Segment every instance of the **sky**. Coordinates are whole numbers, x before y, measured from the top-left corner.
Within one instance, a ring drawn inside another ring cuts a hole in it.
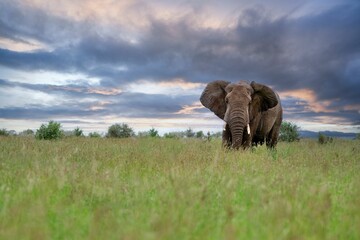
[[[0,127],[19,132],[26,129],[36,129],[50,120],[60,122],[64,130],[71,130],[78,126],[86,132],[106,132],[109,126],[116,123],[126,123],[137,131],[145,131],[153,127],[161,133],[188,129],[216,132],[221,130],[224,122],[200,104],[199,97],[207,83],[219,79],[234,82],[241,80],[254,81],[270,86],[279,93],[284,111],[284,120],[297,124],[302,130],[321,131],[360,132],[360,1],[342,0],[300,0],[288,1],[274,0],[262,1],[224,0],[220,1],[182,0],[120,0],[65,0],[59,1],[37,0],[0,0]]]

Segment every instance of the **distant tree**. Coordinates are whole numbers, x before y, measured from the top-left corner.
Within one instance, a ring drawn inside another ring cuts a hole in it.
[[[207,141],[210,141],[211,139],[211,134],[209,130],[207,133]]]
[[[360,140],[360,133],[357,133],[355,138],[356,140]]]
[[[144,138],[149,137],[149,131],[140,131],[137,133],[137,137]]]
[[[15,130],[9,130],[8,132],[10,136],[16,136],[17,134]]]
[[[10,132],[6,130],[8,129],[2,128],[4,129],[0,129],[0,136],[9,136],[10,134],[8,133]]]
[[[83,131],[84,130],[82,130],[78,127],[73,130],[73,135],[77,137],[79,137],[84,136]]]
[[[26,129],[28,130],[25,130],[18,134],[21,136],[34,136],[34,131],[30,129]]]
[[[148,131],[148,135],[151,137],[159,137],[158,131],[154,128],[152,128]]]
[[[66,130],[62,130],[61,133],[63,137],[71,137],[75,136],[74,133],[74,131],[68,130],[64,131]]]
[[[101,138],[101,135],[99,133],[95,132],[91,132],[87,135],[91,138]]]
[[[34,131],[30,129],[28,129],[23,131],[22,130],[22,134],[27,135],[34,135]]]
[[[197,133],[196,131],[196,136],[195,134],[196,138],[200,138],[200,139],[204,138],[205,135],[204,135],[203,131],[198,131]]]
[[[220,131],[218,132],[212,133],[211,136],[213,138],[221,138],[222,136],[222,131]]]
[[[168,132],[170,133],[165,133],[164,136],[164,138],[178,138],[176,134],[173,132]]]
[[[294,123],[283,121],[280,128],[280,135],[279,140],[281,141],[292,142],[297,141],[301,138],[298,137],[300,136],[299,131],[300,128],[295,124]]]
[[[164,138],[183,138],[185,136],[185,132],[180,131],[178,132],[172,132],[166,133],[164,134]]]
[[[41,140],[41,139],[48,140],[58,139],[62,137],[61,124],[54,121],[48,121],[50,122],[46,125],[47,124],[42,124],[40,128],[36,131],[35,138]]]
[[[128,124],[122,123],[121,125],[119,124],[115,124],[110,126],[108,129],[107,137],[122,138],[126,138],[130,137],[135,136],[135,134],[132,128],[127,125]]]
[[[195,136],[195,132],[192,132],[194,131],[190,128],[189,128],[185,131],[185,135],[187,138],[191,138]]]
[[[326,134],[319,133],[318,137],[318,141],[320,144],[324,144],[331,143],[333,140],[333,138],[325,135]]]

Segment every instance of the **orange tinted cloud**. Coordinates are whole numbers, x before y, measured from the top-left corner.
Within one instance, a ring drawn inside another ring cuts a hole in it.
[[[84,93],[92,93],[102,95],[117,95],[123,92],[121,89],[114,88],[110,89],[100,88],[90,88],[78,87],[60,86],[49,86],[50,89],[57,90],[62,90],[71,92]]]
[[[103,89],[89,88],[87,91],[87,93],[93,93],[103,95],[117,95],[123,92],[121,89],[115,89],[117,88],[109,89]]]
[[[0,38],[0,47],[6,49],[13,51],[22,52],[29,52],[41,49],[46,49],[49,48],[45,45],[37,41],[33,40],[27,39],[27,41],[14,41],[14,40],[1,37]]]
[[[195,110],[203,108],[203,107],[200,102],[197,102],[191,105],[187,105],[183,106],[181,110],[175,113],[176,114],[183,114],[187,115],[194,114],[195,112]]]
[[[316,112],[332,112],[334,111],[327,108],[331,105],[331,101],[318,101],[317,98],[316,94],[313,90],[309,89],[298,89],[296,90],[292,90],[288,91],[280,92],[280,96],[283,98],[289,98],[289,97],[303,100],[303,101],[307,102],[308,106],[306,108],[311,111]],[[303,103],[299,103],[300,106]]]
[[[200,87],[205,85],[206,84],[198,83],[186,82],[185,80],[181,79],[175,79],[172,81],[163,81],[158,83],[160,86],[172,88],[174,87],[178,87],[184,90],[192,89]]]
[[[358,111],[359,115],[360,113],[360,104],[356,104],[352,105],[348,105],[344,106],[343,110],[344,109],[346,111]]]
[[[90,110],[94,111],[99,110],[105,109],[107,107],[105,106],[111,104],[111,102],[107,101],[100,101],[90,107]]]

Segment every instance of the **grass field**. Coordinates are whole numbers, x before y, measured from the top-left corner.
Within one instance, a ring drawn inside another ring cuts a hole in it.
[[[0,239],[348,239],[360,239],[360,141],[336,140],[332,143],[320,145],[314,140],[305,140],[295,143],[278,143],[277,152],[268,151],[265,147],[259,147],[251,151],[241,152],[222,150],[220,141],[205,142],[194,139],[105,139],[69,138],[57,141],[39,141],[23,137],[2,137],[0,141]]]

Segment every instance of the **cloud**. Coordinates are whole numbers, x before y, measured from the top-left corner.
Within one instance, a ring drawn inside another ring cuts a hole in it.
[[[50,93],[61,94],[80,97],[86,97],[90,96],[94,97],[109,96],[116,96],[122,94],[123,90],[119,88],[107,88],[92,86],[88,84],[83,81],[78,81],[77,80],[78,84],[59,85],[47,84],[33,84],[18,82],[14,82],[6,80],[0,79],[0,86],[6,87],[19,88],[27,89],[40,92],[46,93]]]
[[[296,89],[298,90],[293,90],[282,92],[279,93],[283,100],[285,98],[295,98],[299,100],[297,101],[305,101],[307,106],[307,110],[315,112],[315,113],[320,112],[332,112],[336,110],[333,110],[329,109],[330,104],[331,106],[331,101],[319,101],[316,94],[313,90],[309,89]]]
[[[176,114],[185,115],[194,115],[200,111],[198,110],[200,110],[204,109],[203,105],[199,102],[196,102],[190,105],[186,105],[182,106],[182,109],[177,112],[176,113]]]
[[[50,119],[55,116],[62,117],[70,117],[74,116],[85,117],[100,117],[107,116],[148,118],[181,118],[181,116],[173,114],[182,109],[183,104],[190,104],[198,99],[198,95],[177,95],[177,96],[162,94],[151,94],[124,92],[114,89],[95,89],[84,86],[76,86],[72,85],[64,86],[60,86],[40,84],[35,84],[15,83],[4,80],[0,80],[0,86],[9,91],[18,88],[30,91],[27,100],[32,94],[32,99],[35,99],[37,95],[41,96],[46,93],[52,99],[51,102],[44,102],[40,100],[36,102],[16,99],[10,101],[18,106],[5,105],[0,108],[0,114],[1,118],[10,119],[26,119],[30,118],[39,119]],[[60,94],[62,101],[55,101]],[[20,108],[17,101],[21,101],[22,105]],[[8,98],[11,96],[3,95]]]
[[[155,94],[162,94],[175,96],[182,95],[186,96],[189,95],[200,95],[202,91],[206,84],[199,83],[187,82],[182,79],[172,79],[174,80],[156,82],[147,80],[140,80],[133,83],[128,84],[125,88],[127,91],[136,93]]]
[[[337,2],[325,8],[321,7],[319,1],[303,4],[301,0],[294,3],[276,4],[272,7],[266,3],[255,2],[258,5],[248,5],[243,2],[235,4],[228,0],[221,6],[212,0],[206,7],[198,2],[178,2],[170,6],[162,1],[155,1],[150,4],[142,1],[81,1],[64,1],[59,4],[28,0],[24,1],[7,1],[0,3],[0,65],[13,69],[31,72],[49,71],[64,74],[81,74],[86,79],[100,79],[97,85],[80,83],[58,85],[48,84],[19,83],[14,80],[0,81],[0,85],[28,89],[54,95],[71,96],[72,101],[87,97],[92,97],[84,107],[87,111],[79,111],[78,115],[93,114],[122,114],[133,117],[148,117],[157,115],[172,118],[175,112],[177,117],[202,110],[193,105],[205,84],[216,79],[235,81],[246,79],[268,84],[281,93],[287,118],[302,117],[321,121],[342,116],[342,122],[352,124],[359,121],[360,55],[360,3],[356,1]],[[14,108],[3,114],[15,117],[15,112],[27,110]],[[60,107],[52,112],[46,108],[40,115],[62,112]],[[77,11],[80,4],[82,11]]]

